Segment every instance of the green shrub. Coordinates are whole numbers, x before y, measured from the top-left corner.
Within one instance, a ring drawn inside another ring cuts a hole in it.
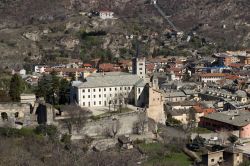
[[[53,140],[56,140],[58,137],[58,131],[56,126],[50,125],[40,125],[36,127],[35,132],[36,134],[41,135],[47,136]]]
[[[8,128],[0,127],[0,134],[1,136],[10,137],[23,137],[34,136],[35,134],[34,130],[29,128],[16,129],[14,128]]]
[[[65,143],[66,144],[71,144],[71,135],[67,134],[63,134],[61,138],[61,142]]]

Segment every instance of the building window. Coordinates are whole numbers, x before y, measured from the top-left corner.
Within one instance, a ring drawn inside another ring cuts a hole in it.
[[[130,90],[130,87],[128,87],[128,90]]]
[[[140,66],[145,65],[143,63],[139,63]]]
[[[84,94],[85,90],[85,89],[83,89],[82,91]]]
[[[90,98],[90,95],[88,95],[88,98]]]
[[[106,88],[104,88],[104,91],[106,91]]]
[[[139,70],[144,70],[141,68],[139,68]]]
[[[101,101],[99,101],[99,105],[101,105]]]
[[[138,89],[138,93],[142,92],[141,91],[139,87]]]
[[[85,95],[83,95],[83,99],[85,99]]]
[[[88,89],[88,92],[90,92],[90,89]]]
[[[99,92],[101,92],[101,88],[99,88]]]
[[[83,102],[83,106],[85,106],[85,102]]]
[[[222,157],[219,157],[220,160],[222,160]]]
[[[94,98],[97,96],[93,95],[93,99]]]
[[[120,90],[122,90],[122,87],[120,87]]]
[[[112,91],[112,88],[110,88],[110,91]]]
[[[115,92],[117,89],[118,88],[115,88]]]
[[[93,89],[93,92],[95,92],[95,89]]]
[[[142,72],[139,73],[142,75]]]
[[[99,98],[101,98],[101,95],[99,95]]]
[[[106,94],[104,94],[104,97],[106,97]]]
[[[110,97],[112,97],[112,94],[110,94]]]
[[[211,162],[214,162],[214,159],[211,159]]]
[[[94,100],[94,105],[96,105],[96,102]]]

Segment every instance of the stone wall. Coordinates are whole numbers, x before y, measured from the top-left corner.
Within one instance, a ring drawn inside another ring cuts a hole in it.
[[[33,115],[31,111],[32,110],[30,104],[12,103],[1,103],[0,106],[0,114],[1,116],[0,121],[0,125],[2,126],[7,124],[13,126],[13,127],[17,127],[17,124],[16,122],[20,122],[18,124],[22,124],[21,126],[27,126],[33,124],[36,120],[34,112],[33,111]],[[18,125],[19,126],[21,125]]]
[[[112,116],[102,118],[98,120],[92,120],[85,125],[80,131],[81,132],[76,132],[76,130],[72,131],[72,135],[76,137],[76,136],[87,135],[91,137],[109,136],[115,133],[112,132],[117,132],[116,135],[120,135],[136,133],[141,132],[142,127],[144,129],[144,133],[148,131],[148,120],[146,112],[136,111],[131,112],[116,114]],[[59,122],[59,127],[62,132],[68,133],[67,129],[66,129],[62,127],[62,123]]]

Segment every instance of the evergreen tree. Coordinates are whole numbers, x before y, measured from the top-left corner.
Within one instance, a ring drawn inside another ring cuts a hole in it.
[[[183,76],[182,81],[186,82],[190,81],[191,77],[188,71],[188,70],[187,68]]]
[[[69,97],[70,85],[69,81],[66,80],[66,79],[62,79],[60,80],[59,93],[59,104],[64,104],[69,103]]]
[[[17,102],[20,101],[20,96],[22,92],[23,92],[25,87],[24,88],[24,84],[22,78],[18,75],[16,74],[15,73],[11,79],[10,86],[9,94],[12,100],[13,101]]]

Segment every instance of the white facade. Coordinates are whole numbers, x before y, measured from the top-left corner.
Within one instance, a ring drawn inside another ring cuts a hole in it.
[[[26,70],[25,69],[21,69],[19,72],[20,75],[26,75]]]
[[[100,11],[100,18],[103,19],[112,19],[114,16],[113,17],[114,13],[115,12],[107,11]]]
[[[127,74],[123,74],[123,73],[115,75],[103,75],[100,73],[96,73],[96,74],[86,78],[86,82],[81,82],[79,81],[73,82],[72,87],[71,97],[71,101],[75,101],[82,107],[95,107],[104,106],[117,105],[126,103],[131,103],[137,106],[141,106],[141,105],[145,104],[143,100],[142,94],[145,86],[143,79],[142,79],[135,75]]]
[[[124,99],[127,98],[129,98],[129,96],[135,96],[135,100],[139,100],[138,99],[143,90],[143,87],[136,87],[134,92],[133,86],[123,86],[117,87],[119,86],[114,86],[113,87],[109,87],[89,88],[79,88],[78,91],[78,104],[82,107],[92,107],[105,106],[114,105],[112,104],[118,105],[120,101],[121,102],[124,103]]]
[[[206,82],[204,83],[211,82],[216,82],[223,79],[225,77],[201,77],[201,82]]]
[[[46,68],[46,66],[35,66],[34,72],[37,73],[44,73]]]

